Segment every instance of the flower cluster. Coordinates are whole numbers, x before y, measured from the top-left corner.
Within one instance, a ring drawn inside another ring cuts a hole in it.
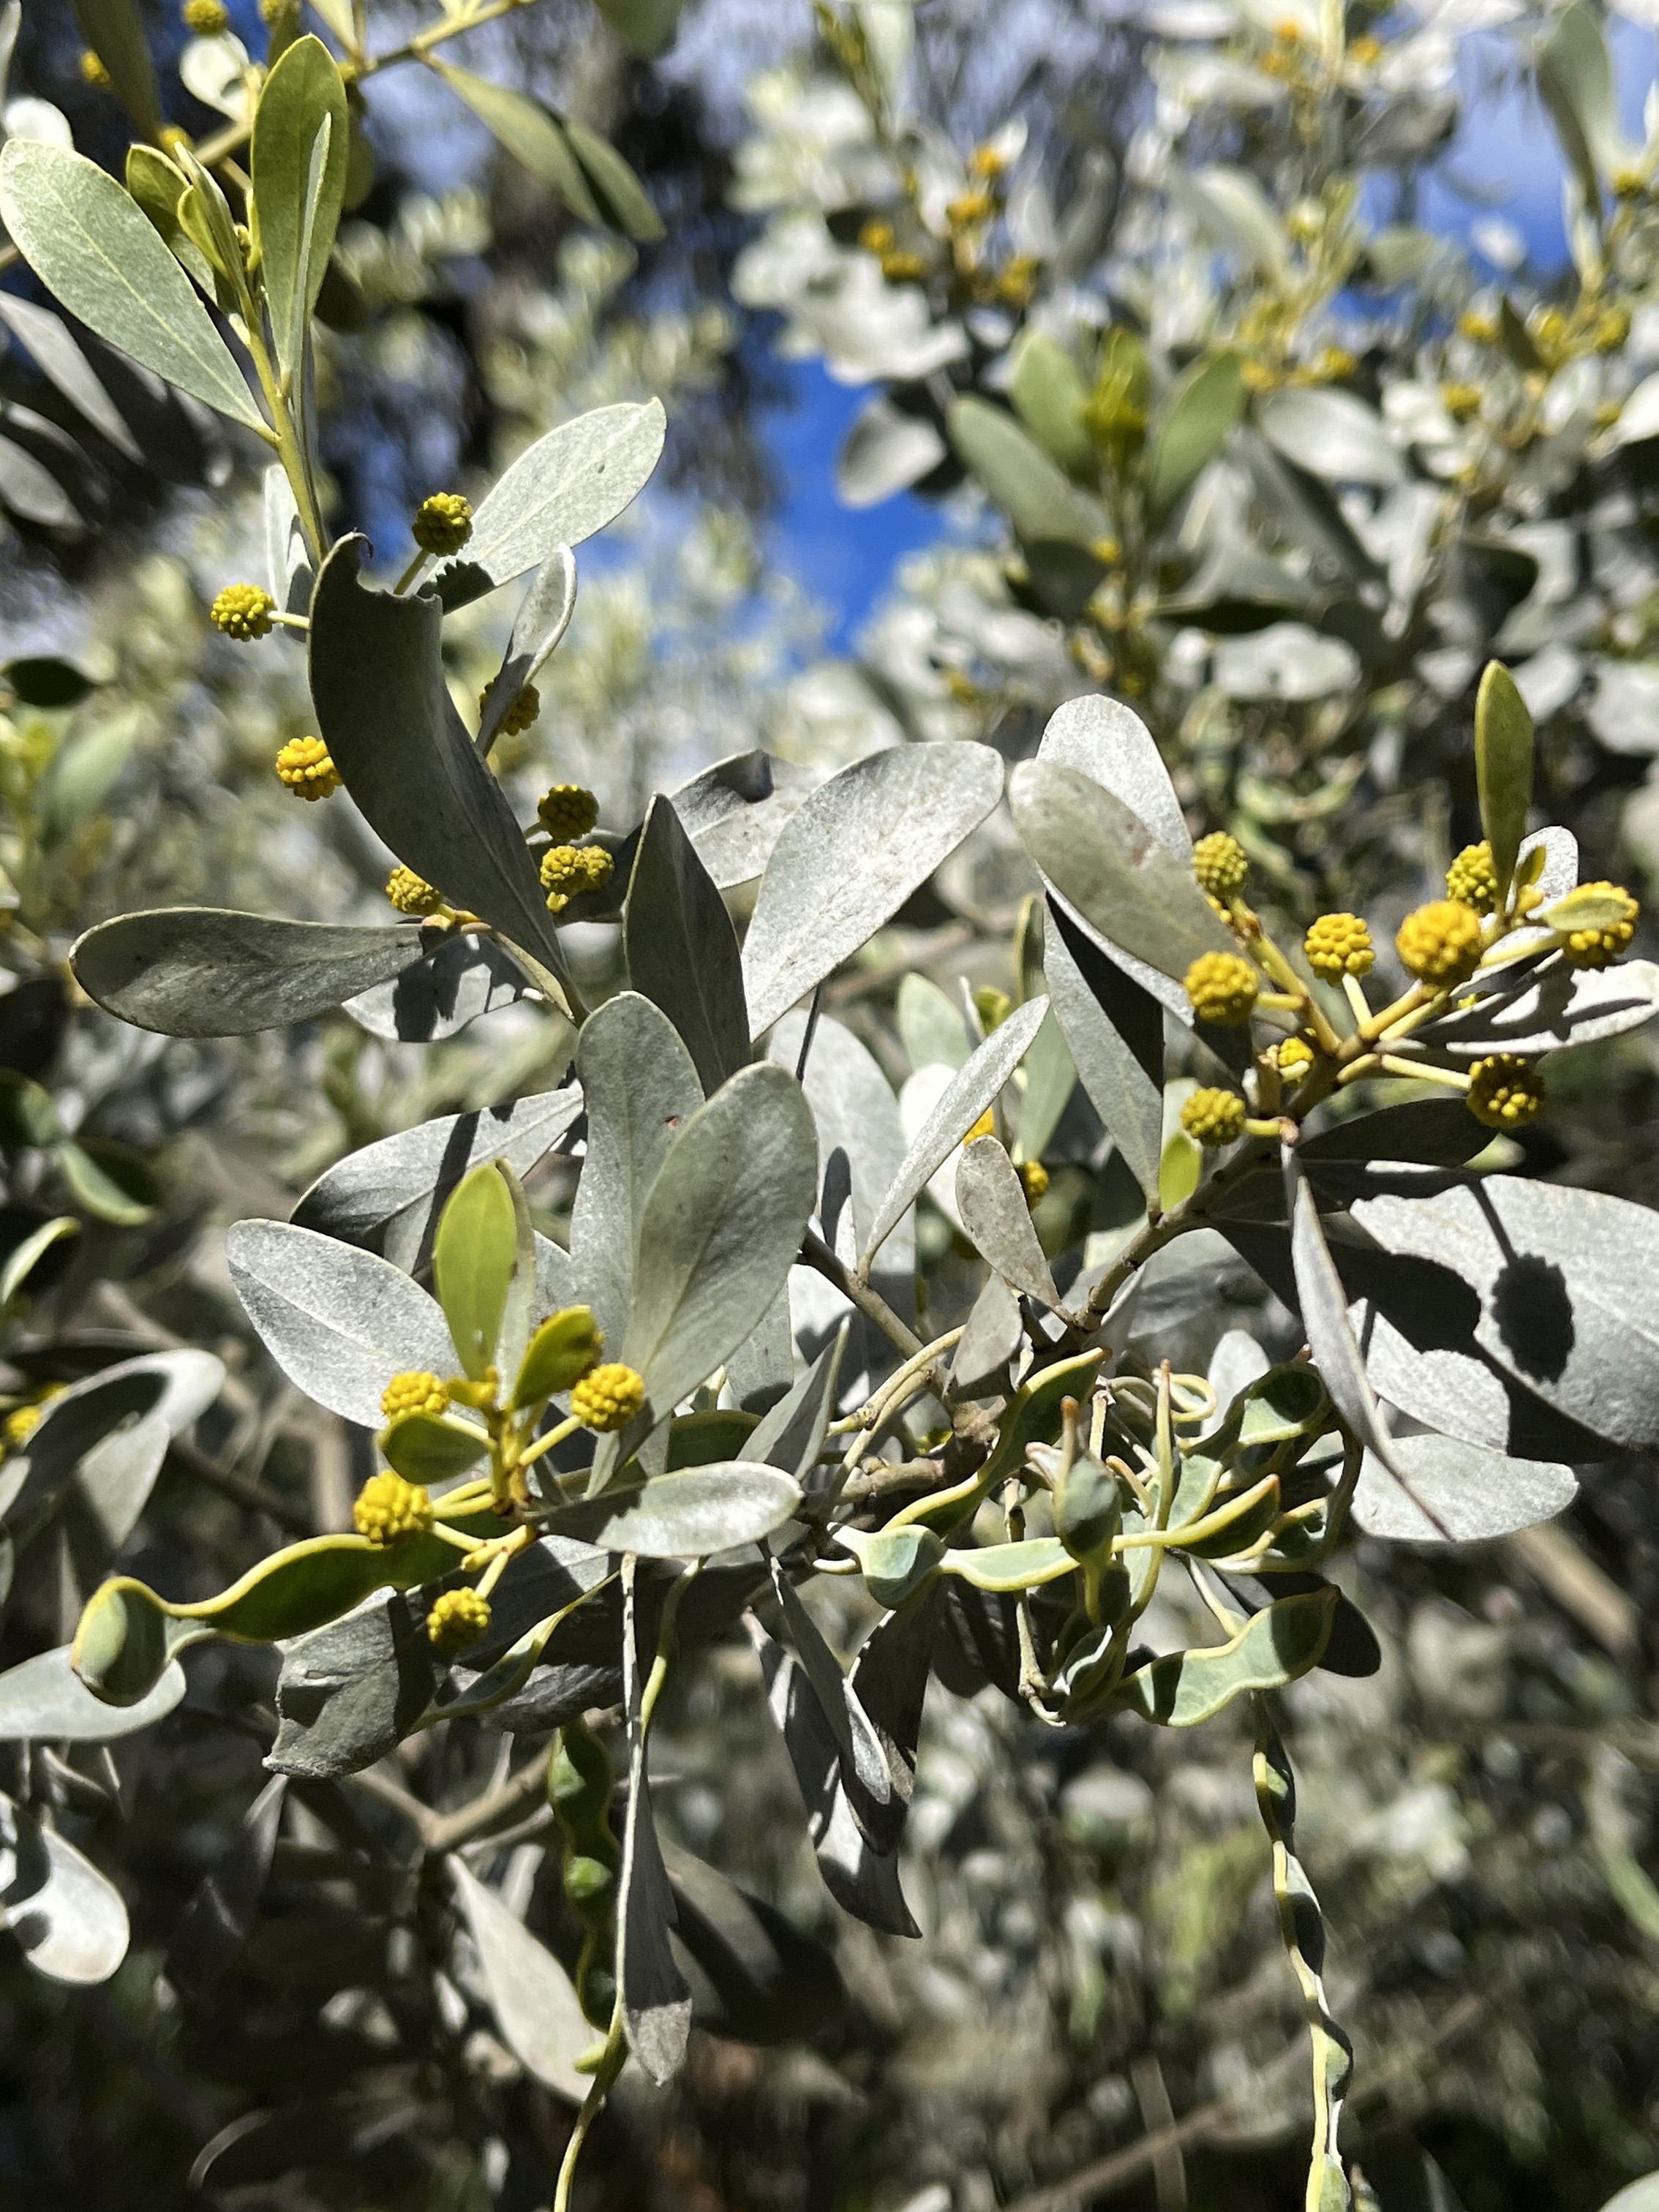
[[[269,635],[277,605],[272,596],[260,586],[243,582],[225,586],[216,597],[210,610],[210,621],[224,635],[239,642],[249,642]]]
[[[591,1430],[605,1432],[623,1429],[644,1407],[645,1391],[642,1378],[627,1364],[614,1361],[596,1366],[574,1385],[570,1393],[570,1410],[576,1420]]]
[[[1304,947],[1315,973],[1325,981],[1336,981],[1345,975],[1364,976],[1374,965],[1375,953],[1368,927],[1362,919],[1346,912],[1321,915],[1308,930]]]
[[[445,903],[441,893],[411,870],[399,864],[389,875],[386,886],[386,895],[397,911],[411,915],[430,915]]]
[[[550,913],[559,914],[574,896],[599,889],[609,880],[614,865],[611,854],[601,846],[574,846],[568,843],[552,846],[541,858],[539,874]]]
[[[275,758],[274,769],[280,781],[295,796],[311,802],[328,797],[340,787],[342,781],[325,742],[313,734],[286,742]]]
[[[438,556],[454,555],[466,544],[472,532],[472,507],[464,495],[448,492],[432,495],[422,502],[411,526],[411,534],[416,545],[425,553]]]
[[[428,1532],[435,1517],[432,1501],[426,1487],[411,1483],[395,1473],[384,1472],[369,1479],[359,1493],[352,1510],[356,1530],[372,1544],[383,1547]]]

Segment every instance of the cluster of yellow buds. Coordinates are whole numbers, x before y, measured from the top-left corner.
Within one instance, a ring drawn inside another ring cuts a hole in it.
[[[309,802],[327,798],[340,787],[342,781],[325,744],[314,734],[286,742],[275,758],[274,769],[280,781],[295,795]]]
[[[499,726],[499,734],[507,737],[517,735],[532,726],[540,714],[540,696],[535,686],[527,684],[520,689],[506,709]],[[481,715],[486,711],[498,679],[491,679],[480,694],[478,704]]]
[[[927,276],[931,263],[924,253],[899,246],[894,225],[884,218],[872,217],[862,225],[859,235],[859,246],[877,257],[884,279],[894,283],[916,281]]]
[[[1261,977],[1250,963],[1238,955],[1217,951],[1203,955],[1188,968],[1184,980],[1185,990],[1199,1018],[1215,1026],[1238,1027],[1249,1020],[1261,989]]]
[[[1501,1052],[1479,1060],[1472,1065],[1466,1102],[1471,1113],[1481,1122],[1500,1131],[1511,1131],[1531,1123],[1541,1110],[1547,1097],[1543,1076],[1521,1056]]]
[[[1291,1084],[1299,1083],[1314,1065],[1315,1053],[1312,1045],[1304,1037],[1298,1035],[1285,1038],[1273,1049],[1274,1062],[1282,1082]]]
[[[83,81],[93,88],[104,92],[112,91],[113,84],[106,66],[95,51],[88,47],[81,53],[79,67]]]
[[[223,0],[184,0],[180,17],[185,28],[196,35],[202,37],[216,37],[223,34],[229,27],[229,14]]]
[[[1468,421],[1480,412],[1484,395],[1480,385],[1465,382],[1449,382],[1441,386],[1440,394],[1442,403],[1455,422]]]
[[[1045,1166],[1039,1161],[1031,1160],[1016,1164],[1016,1171],[1021,1184],[1029,1210],[1034,1210],[1046,1195],[1050,1185],[1050,1176]]]
[[[412,1412],[422,1412],[436,1417],[446,1411],[452,1397],[448,1388],[434,1373],[421,1370],[404,1370],[393,1376],[382,1393],[381,1411],[388,1423]]]
[[[210,620],[218,630],[239,642],[248,642],[265,636],[270,631],[276,603],[273,597],[260,586],[247,583],[234,583],[222,588],[215,599],[210,611]]]
[[[441,1653],[450,1656],[476,1644],[489,1630],[491,1615],[489,1603],[479,1592],[468,1587],[441,1593],[432,1606],[427,1618],[427,1634],[431,1644]]]
[[[1474,908],[1454,898],[1430,902],[1407,916],[1396,934],[1395,944],[1401,963],[1409,974],[1436,988],[1444,988],[1468,979],[1479,964],[1483,949],[1480,918]]]
[[[582,1425],[595,1431],[606,1432],[624,1429],[641,1410],[646,1399],[643,1380],[635,1370],[622,1362],[611,1362],[593,1367],[571,1388],[569,1399],[571,1415]]]
[[[1466,847],[1458,854],[1445,873],[1448,896],[1468,907],[1480,915],[1495,912],[1498,895],[1497,878],[1489,842],[1485,841]]]
[[[1189,1096],[1181,1111],[1181,1123],[1186,1133],[1202,1146],[1214,1149],[1232,1144],[1243,1133],[1248,1111],[1244,1100],[1234,1091],[1222,1088],[1198,1088]]]
[[[434,1517],[433,1503],[427,1489],[391,1472],[382,1472],[366,1482],[353,1505],[353,1520],[358,1533],[376,1547],[386,1547],[429,1532]]]
[[[1337,981],[1345,975],[1361,977],[1370,971],[1376,958],[1369,929],[1364,920],[1346,912],[1317,917],[1306,933],[1304,950],[1315,973],[1327,981]]]
[[[431,495],[421,503],[411,526],[411,534],[416,545],[424,552],[439,556],[452,555],[465,545],[472,532],[471,504],[463,494],[447,492]]]
[[[601,888],[609,879],[614,866],[611,854],[601,846],[574,846],[568,843],[552,846],[541,858],[539,875],[550,913],[559,914],[574,896]]]
[[[1639,908],[1637,901],[1621,886],[1603,881],[1582,886],[1553,908],[1548,917],[1556,926],[1558,944],[1570,966],[1603,969],[1626,950],[1632,941]]]
[[[1229,833],[1218,830],[1199,840],[1193,848],[1193,872],[1201,889],[1214,900],[1225,902],[1242,890],[1249,874],[1249,860],[1242,845]]]
[[[389,875],[386,886],[386,896],[398,912],[413,915],[430,915],[445,903],[441,893],[411,870],[399,864]]]
[[[598,821],[599,807],[596,795],[579,784],[568,783],[552,786],[538,803],[538,824],[553,838],[556,846],[590,834]]]

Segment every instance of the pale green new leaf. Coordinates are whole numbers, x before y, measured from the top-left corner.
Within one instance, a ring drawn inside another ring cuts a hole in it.
[[[271,71],[260,94],[252,142],[252,171],[265,290],[279,362],[285,371],[296,371],[303,355],[306,319],[314,307],[337,228],[345,186],[349,143],[349,119],[344,86],[338,67],[320,40],[309,35],[291,44]]]
[[[428,64],[476,113],[503,148],[534,175],[556,192],[574,213],[597,227],[605,221],[562,127],[544,108],[527,95],[435,58],[428,57]]]
[[[448,1202],[440,1222],[434,1249],[434,1285],[464,1371],[476,1380],[483,1377],[493,1364],[515,1264],[515,1219],[512,1195],[496,1162],[489,1162],[471,1171]]]
[[[1475,713],[1475,756],[1481,823],[1490,846],[1499,902],[1506,896],[1526,830],[1534,783],[1534,728],[1531,716],[1510,674],[1500,662],[1488,663],[1480,684]]]
[[[1147,463],[1146,498],[1152,517],[1161,520],[1220,450],[1243,416],[1246,397],[1239,356],[1224,351],[1197,362],[1179,378],[1159,417]]]
[[[146,216],[118,184],[95,164],[63,147],[14,138],[0,152],[0,217],[29,264],[59,301],[98,335],[170,384],[251,429],[265,434],[265,423],[240,370],[191,284]]]
[[[958,458],[1009,520],[1024,541],[1057,540],[1090,545],[1108,534],[1107,517],[1099,502],[1074,486],[1051,458],[1006,410],[970,394],[953,400],[947,414],[947,430]]]
[[[1055,462],[1072,475],[1085,474],[1096,466],[1095,449],[1083,424],[1082,415],[1088,394],[1071,351],[1048,332],[1028,328],[1016,348],[1010,395],[1021,420]]]
[[[1332,1585],[1322,1589],[1280,1600],[1252,1617],[1243,1630],[1226,1644],[1165,1654],[1125,1676],[1112,1700],[1156,1723],[1188,1728],[1209,1719],[1242,1694],[1283,1687],[1315,1667],[1327,1645],[1340,1593]]]

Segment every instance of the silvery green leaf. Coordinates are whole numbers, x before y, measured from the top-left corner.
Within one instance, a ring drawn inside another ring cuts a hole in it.
[[[860,1255],[860,1265],[866,1268],[927,1183],[1002,1091],[1036,1035],[1049,1003],[1042,996],[1022,1005],[995,1029],[950,1081],[909,1147],[883,1200]]]
[[[1019,1308],[1003,1278],[993,1271],[970,1311],[967,1325],[952,1357],[951,1375],[957,1389],[966,1396],[1007,1390],[1008,1368],[1023,1340],[1023,1323]]]
[[[574,2105],[582,2102],[591,2084],[575,2069],[575,2061],[592,2046],[594,2038],[565,1969],[494,1891],[477,1879],[458,1856],[447,1860],[449,1875],[477,1952],[486,1993],[502,2039],[532,2077]]]
[[[271,1221],[249,1220],[234,1224],[226,1236],[226,1255],[233,1285],[257,1333],[283,1370],[307,1396],[345,1419],[377,1431],[382,1425],[381,1395],[393,1374],[404,1370],[453,1373],[455,1353],[438,1303],[396,1267],[373,1254],[306,1229]]]
[[[784,1525],[800,1502],[800,1488],[792,1478],[776,1468],[733,1460],[653,1477],[643,1483],[621,1486],[555,1510],[547,1522],[550,1531],[603,1550],[656,1559],[696,1559],[757,1541]]]
[[[785,826],[766,868],[743,952],[752,1036],[757,1036],[868,940],[988,814],[1002,793],[1003,763],[991,748],[963,741],[902,744],[854,762],[814,792]]]
[[[993,1135],[969,1142],[957,1159],[955,1181],[957,1206],[967,1237],[988,1263],[1016,1289],[1053,1310],[1060,1305],[1060,1294],[1032,1224],[1024,1187],[1005,1146]]]
[[[419,932],[407,927],[367,927],[289,921],[210,908],[176,908],[131,914],[99,925],[83,934],[70,949],[70,963],[83,989],[107,1011],[138,1027],[173,1036],[211,1036],[241,1035],[313,1018],[399,975],[422,958]]]
[[[1164,517],[1223,447],[1242,418],[1247,398],[1239,356],[1228,350],[1201,356],[1178,377],[1161,411],[1146,465],[1146,495],[1148,509],[1155,521]]]
[[[60,147],[13,137],[0,152],[0,218],[26,259],[61,303],[106,341],[179,389],[252,429],[264,433],[264,421],[242,375],[190,281],[128,193],[96,164]]]
[[[286,1777],[277,1775],[264,1786],[244,1815],[238,1834],[191,1893],[166,1953],[164,1972],[172,1987],[193,2002],[204,2003],[216,1994],[237,1960],[253,1924],[270,1871],[288,1785]]]
[[[937,1063],[957,1070],[965,1063],[976,1040],[969,1036],[962,1008],[927,977],[914,972],[902,978],[896,996],[896,1014],[900,1036],[914,1071]]]
[[[576,1084],[491,1109],[441,1117],[363,1147],[331,1167],[309,1188],[295,1209],[292,1223],[379,1254],[405,1271],[412,1271],[427,1255],[438,1214],[453,1189],[471,1170],[491,1159],[503,1160],[522,1178],[566,1136],[583,1111],[583,1091]]]
[[[424,1615],[404,1592],[378,1593],[343,1618],[286,1644],[276,1692],[279,1730],[265,1765],[303,1780],[325,1780],[360,1771],[389,1754],[416,1728],[430,1705],[443,1668],[426,1633]]]
[[[1043,965],[1054,1010],[1082,1084],[1103,1125],[1151,1204],[1158,1200],[1162,1146],[1164,1046],[1163,1018],[1159,1005],[1109,957],[1051,900]]]
[[[179,1434],[213,1403],[224,1381],[223,1364],[209,1353],[183,1347],[176,1352],[142,1354],[88,1376],[51,1401],[27,1441],[27,1451],[9,1453],[0,1473],[0,1521],[20,1550],[43,1525],[83,1469],[89,1454],[120,1429],[156,1419],[169,1436]],[[122,1471],[118,1456],[103,1468],[106,1478],[118,1481]]]
[[[488,757],[501,723],[525,686],[531,685],[562,638],[574,614],[577,588],[576,563],[568,545],[554,546],[537,571],[520,607],[502,662],[487,692],[476,741],[479,753]]]
[[[879,1852],[894,1853],[901,1842],[912,1797],[918,1745],[939,1618],[940,1588],[937,1582],[930,1590],[877,1623],[858,1651],[849,1684],[884,1747],[891,1792],[883,1798],[866,1790],[861,1771],[843,1766],[842,1778],[854,1817],[867,1841]]]
[[[263,516],[267,568],[267,587],[281,611],[304,616],[309,605],[314,579],[291,485],[283,465],[275,464],[265,471],[263,482]]]
[[[896,1855],[874,1850],[854,1816],[845,1788],[835,1738],[817,1695],[803,1670],[750,1616],[746,1625],[759,1656],[766,1684],[769,1710],[783,1739],[806,1810],[810,1832],[823,1881],[838,1904],[867,1924],[888,1933],[915,1937],[921,1933],[907,1905],[899,1881]]]
[[[1028,1057],[1018,1119],[1018,1142],[1022,1160],[1040,1161],[1065,1113],[1078,1079],[1076,1068],[1051,1001],[1050,1012],[1039,1030]]]
[[[1290,249],[1285,232],[1260,184],[1248,171],[1221,164],[1212,164],[1188,176],[1174,179],[1176,193],[1210,237],[1270,276],[1281,275],[1289,264]]]
[[[947,429],[958,459],[1024,540],[1055,540],[1088,545],[1109,535],[1107,518],[1099,501],[1076,487],[1009,411],[975,395],[964,395],[951,401],[947,415]]]
[[[1382,1195],[1357,1202],[1352,1210],[1360,1227],[1390,1253],[1431,1263],[1473,1293],[1473,1352],[1555,1411],[1616,1446],[1640,1449],[1659,1437],[1659,1227],[1651,1209],[1601,1194],[1498,1176],[1420,1200]]]
[[[770,1563],[773,1585],[796,1656],[811,1684],[836,1743],[843,1778],[856,1777],[860,1791],[878,1806],[887,1806],[893,1795],[893,1784],[882,1744],[844,1670],[791,1581],[774,1559]]]
[[[674,2076],[684,2060],[692,2012],[690,1992],[673,1956],[669,1939],[678,1915],[663,1863],[651,1804],[642,1708],[642,1676],[651,1664],[649,1649],[640,1650],[635,1577],[624,1568],[623,1674],[629,1746],[629,1788],[617,1890],[616,1974],[630,2051],[653,2081],[662,2084]]]
[[[1237,948],[1185,866],[1121,800],[1075,769],[1040,758],[1019,763],[1011,778],[1010,796],[1017,826],[1032,861],[1071,909],[1107,942],[1167,977],[1178,980],[1201,954]]]
[[[578,1279],[609,1343],[620,1343],[633,1298],[635,1261],[647,1196],[673,1138],[702,1103],[702,1091],[691,1058],[667,1018],[638,994],[623,992],[596,1010],[580,1031],[575,1065],[588,1116],[587,1147],[571,1216],[570,1257]]]
[[[158,137],[163,123],[155,69],[149,50],[146,27],[137,0],[73,0],[73,18],[88,46],[98,55],[108,72],[114,92],[143,137]]]
[[[62,1502],[63,1531],[81,1588],[94,1587],[135,1528],[158,1476],[172,1438],[172,1426],[161,1414],[153,1413],[106,1436],[85,1454]]]
[[[1600,211],[1601,179],[1640,157],[1621,132],[1611,54],[1600,19],[1583,0],[1577,0],[1559,16],[1537,59],[1537,87],[1575,173],[1587,207]]]
[[[8,438],[0,436],[0,495],[9,511],[24,520],[78,536],[84,527],[84,520],[54,471],[33,453]],[[16,410],[0,418],[14,420]]]
[[[948,449],[933,422],[925,417],[902,412],[884,394],[870,401],[856,417],[843,442],[836,463],[836,489],[842,504],[856,511],[873,507],[921,480],[947,458]]]
[[[443,935],[428,956],[407,968],[393,980],[344,1002],[342,1010],[369,1034],[389,1042],[434,1042],[458,1034],[483,1015],[520,1001],[531,987],[523,970],[496,940],[471,931]]]
[[[744,1450],[750,1461],[779,1467],[807,1491],[824,1480],[816,1469],[817,1457],[835,1412],[840,1367],[848,1333],[845,1322],[795,1382],[785,1397],[770,1408],[750,1435]]]
[[[1571,1505],[1578,1491],[1577,1479],[1569,1466],[1532,1459],[1516,1459],[1467,1442],[1430,1432],[1393,1438],[1392,1456],[1411,1483],[1410,1495],[1371,1452],[1365,1455],[1352,1504],[1353,1518],[1368,1534],[1397,1542],[1485,1542],[1553,1518]],[[1421,1509],[1431,1508],[1439,1528]]]
[[[1376,410],[1351,393],[1334,387],[1290,388],[1266,394],[1257,401],[1256,419],[1267,441],[1294,466],[1336,483],[1358,483],[1384,489],[1402,481],[1405,473],[1401,453],[1395,437]]]
[[[1602,2212],[1659,2212],[1659,2172],[1655,2172],[1632,2182],[1616,2194],[1602,2209]]]
[[[1281,622],[1245,635],[1222,639],[1217,645],[1212,665],[1215,685],[1231,697],[1246,701],[1308,702],[1352,688],[1361,679],[1361,661],[1354,647],[1340,636],[1322,635],[1304,623]]]
[[[31,1968],[52,1980],[83,1986],[108,1981],[120,1965],[128,1947],[129,1926],[125,1905],[115,1887],[58,1832],[41,1826],[33,1812],[0,1792],[0,1907],[5,1923]]]
[[[1072,352],[1054,336],[1028,325],[1014,347],[1009,394],[1025,427],[1060,465],[1073,476],[1089,477],[1098,466],[1096,453],[1082,419],[1088,392]]]
[[[813,786],[800,767],[760,750],[750,750],[718,762],[670,793],[675,809],[716,885],[723,890],[756,879],[763,872],[785,824]]]
[[[1048,718],[1036,757],[1079,771],[1122,802],[1178,861],[1189,865],[1194,845],[1181,805],[1154,739],[1143,720],[1123,702],[1103,695],[1090,695],[1064,703]]]
[[[1477,979],[1470,988],[1477,1001],[1465,1011],[1455,1009],[1416,1031],[1416,1039],[1437,1056],[1463,1062],[1498,1051],[1532,1056],[1566,1047],[1598,1042],[1643,1025],[1659,1012],[1659,963],[1632,959],[1602,969],[1571,968],[1556,955],[1541,963],[1528,960]]]
[[[624,949],[631,985],[669,1017],[690,1052],[706,1096],[750,1060],[750,1033],[736,931],[720,895],[669,799],[659,794],[651,802],[637,848],[629,885],[624,919]]]
[[[643,1376],[652,1410],[659,1421],[723,1363],[756,1327],[786,1283],[816,1199],[816,1139],[811,1113],[799,1084],[775,1066],[762,1064],[743,1068],[690,1117],[673,1139],[646,1199],[637,1240],[640,1261],[620,1357]]]
[[[1460,1096],[1411,1099],[1369,1112],[1357,1112],[1303,1139],[1297,1149],[1301,1161],[1310,1170],[1323,1164],[1402,1161],[1438,1166],[1460,1166],[1484,1148],[1491,1138],[1468,1111]]]
[[[434,57],[428,64],[472,109],[501,145],[536,178],[556,191],[581,220],[598,226],[605,221],[560,122],[538,101],[517,90]]]
[[[70,1663],[70,1645],[40,1654],[0,1674],[0,1741],[33,1739],[52,1741],[101,1742],[127,1735],[164,1718],[183,1698],[187,1686],[181,1666],[171,1662],[147,1698],[136,1705],[116,1708],[94,1697],[75,1675]]]
[[[940,1563],[941,1573],[960,1577],[980,1589],[994,1592],[1014,1592],[1034,1589],[1076,1571],[1077,1562],[1059,1538],[1042,1537],[996,1545],[950,1550]]]
[[[306,35],[288,46],[264,81],[256,108],[251,148],[253,199],[258,216],[263,279],[280,365],[286,374],[302,374],[307,319],[315,306],[337,227],[346,185],[350,131],[345,88],[339,69],[320,39]]]
[[[905,1143],[897,1101],[878,1063],[855,1035],[829,1016],[819,1015],[802,1080],[817,1131],[818,1159],[817,1212],[824,1240],[849,1264],[855,1262],[874,1224],[878,1210],[904,1158]],[[907,1305],[913,1297],[914,1233],[908,1221],[899,1226],[885,1250],[881,1272],[894,1278],[893,1294]],[[777,1024],[769,1043],[769,1058],[791,1072],[798,1063],[808,1018],[796,1012]]]
[[[30,354],[44,374],[86,420],[131,461],[141,462],[143,457],[138,445],[82,346],[63,319],[43,307],[8,292],[0,292],[0,320]]]
[[[665,225],[650,197],[634,169],[610,141],[570,115],[563,118],[563,132],[610,226],[638,242],[655,242],[665,235]]]
[[[517,459],[494,486],[474,515],[471,535],[462,552],[439,572],[435,586],[447,611],[453,611],[552,558],[559,548],[574,548],[612,521],[631,503],[657,466],[665,433],[665,417],[659,400],[642,404],[624,403],[592,410],[546,434]]]
[[[362,585],[359,572],[366,540],[352,536],[337,543],[323,566],[312,604],[309,657],[311,688],[320,736],[366,819],[400,860],[454,903],[478,915],[561,978],[564,964],[531,854],[507,799],[459,720],[450,696],[441,656],[442,608],[429,591],[403,598]]]
[[[789,1289],[787,1283],[750,1336],[727,1358],[726,1382],[736,1406],[757,1416],[788,1394],[793,1374],[794,1344]]]

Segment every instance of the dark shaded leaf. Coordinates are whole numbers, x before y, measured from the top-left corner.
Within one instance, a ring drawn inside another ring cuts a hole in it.
[[[750,1033],[737,936],[726,906],[669,799],[658,795],[651,803],[635,854],[626,903],[623,945],[632,986],[669,1017],[690,1052],[706,1096],[750,1060]]]
[[[279,1774],[264,1788],[246,1813],[231,1844],[192,1893],[167,1948],[164,1970],[169,1981],[187,2000],[200,2005],[210,2002],[237,1960],[253,1923],[270,1868],[287,1787],[287,1778]]]

